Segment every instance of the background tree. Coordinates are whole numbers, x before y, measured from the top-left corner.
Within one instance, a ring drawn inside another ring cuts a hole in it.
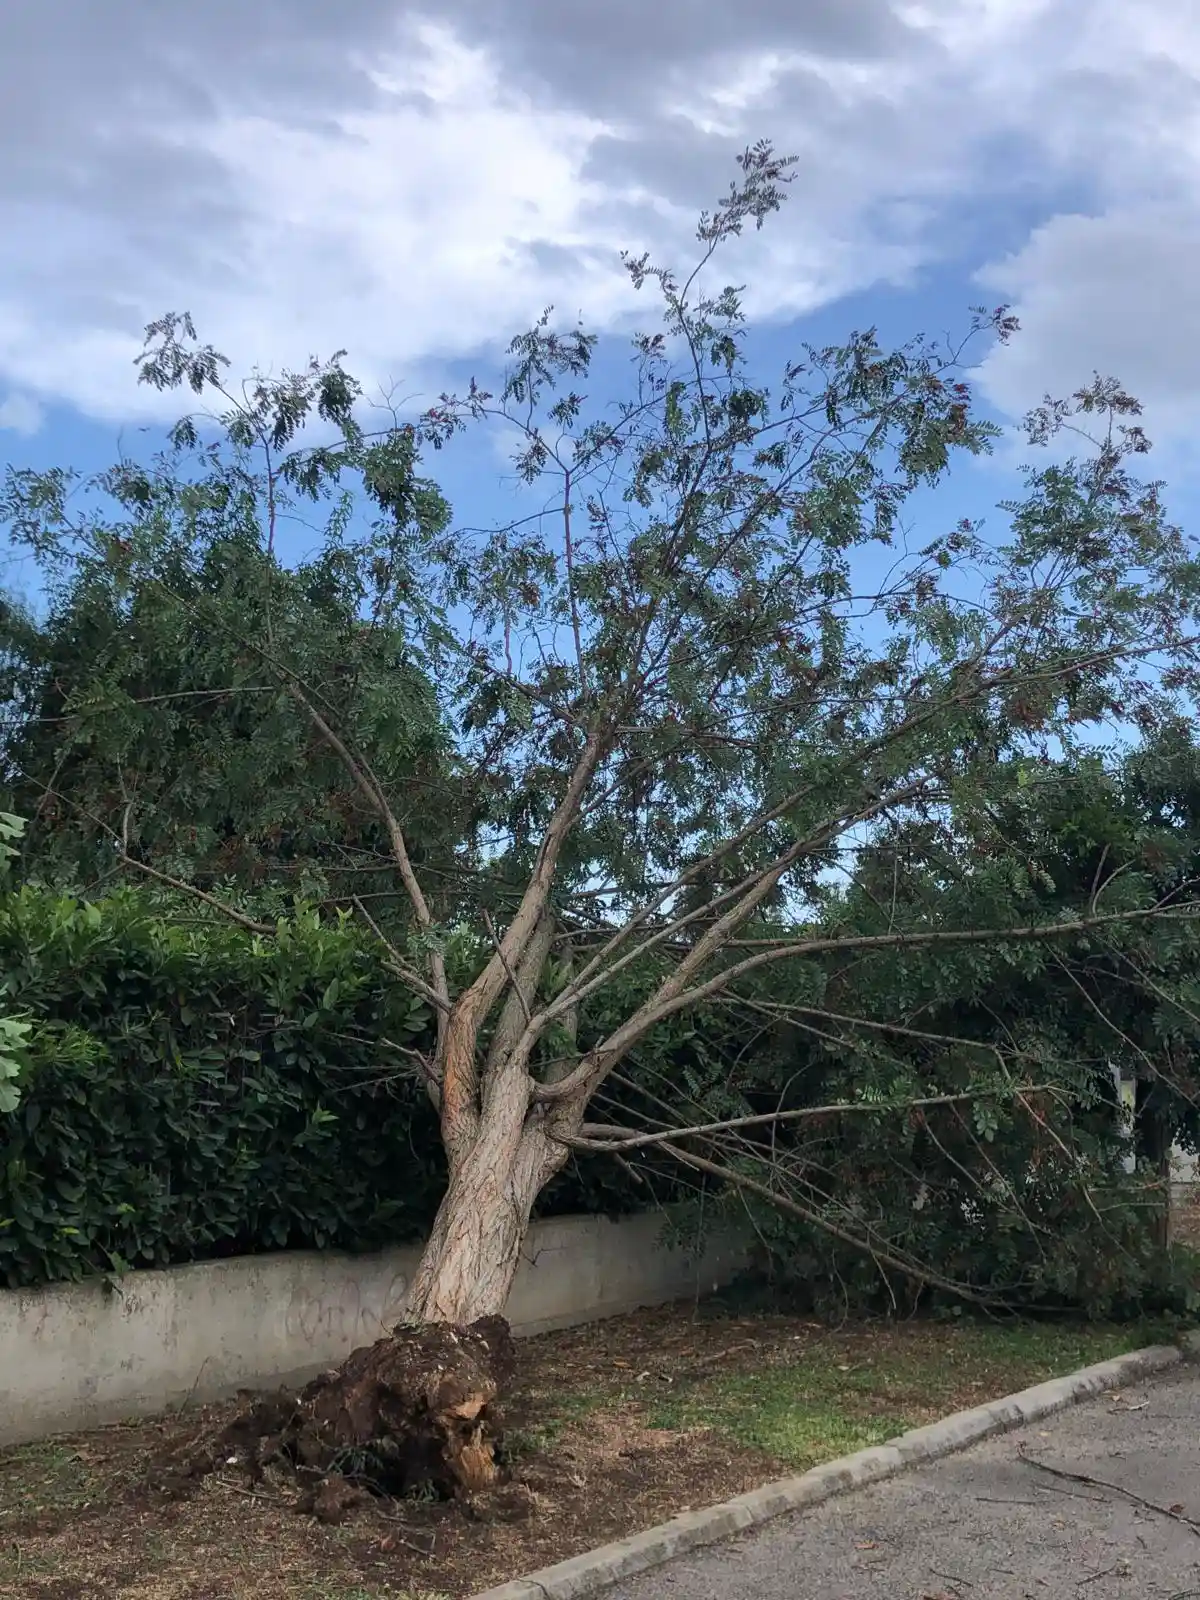
[[[1190,999],[1200,965],[1195,921],[1151,918],[1102,926],[1076,939],[1013,953],[965,945],[831,949],[822,1001],[802,1012],[783,973],[755,1005],[762,1016],[781,1018],[753,1106],[763,1112],[781,1085],[787,1122],[713,1134],[707,1154],[712,1164],[736,1165],[752,1178],[756,1220],[778,1277],[845,1308],[847,1300],[906,1304],[932,1280],[913,1263],[935,1264],[941,1287],[1012,1306],[1082,1306],[1105,1315],[1173,1297],[1178,1287],[1163,1228],[1169,1191],[1160,1159],[1175,1138],[1194,1148],[1198,1102],[1194,1060],[1197,1015]],[[947,818],[879,831],[859,856],[841,903],[843,923],[869,937],[902,925],[940,932],[959,926],[1088,917],[1120,885],[1146,908],[1191,892],[1194,848],[1173,805],[1169,822],[1145,801],[1143,772],[1185,781],[1190,761],[1170,728],[1120,762],[1089,754],[1061,763],[1023,761],[993,784],[999,801],[965,813],[970,832],[956,832]],[[1117,1072],[1153,1086],[1130,1130],[1118,1101]],[[816,1115],[823,1103],[859,1099],[855,1117]],[[1146,1105],[1155,1107],[1149,1140],[1144,1126]],[[1131,1149],[1139,1156],[1139,1171],[1125,1171]]]
[[[747,152],[728,198],[699,224],[700,264],[685,281],[642,258],[625,261],[634,285],[658,290],[665,326],[636,340],[631,392],[613,406],[590,404],[585,390],[595,339],[543,320],[514,344],[502,392],[448,397],[418,422],[367,432],[355,408],[359,390],[337,362],[234,393],[223,382],[224,361],[174,316],[150,327],[142,380],[218,398],[212,444],[192,420],[179,425],[167,481],[182,495],[231,470],[245,489],[245,521],[269,551],[281,510],[303,495],[327,507],[334,542],[352,526],[381,553],[377,588],[363,620],[404,637],[435,688],[478,828],[479,854],[452,886],[421,868],[405,810],[313,660],[271,606],[236,642],[307,717],[383,830],[410,926],[387,939],[392,970],[438,1012],[437,1045],[412,1060],[438,1109],[449,1185],[410,1292],[415,1320],[463,1322],[503,1308],[536,1197],[576,1148],[627,1148],[625,1131],[587,1121],[591,1102],[656,1028],[714,1001],[738,1003],[768,971],[788,969],[795,1015],[822,1004],[830,963],[890,953],[902,978],[912,962],[979,951],[1014,964],[1048,959],[1035,953],[1169,912],[1130,874],[1108,885],[1104,902],[1062,912],[1010,895],[961,897],[938,923],[898,900],[886,926],[863,931],[828,884],[831,865],[872,830],[948,826],[964,837],[1027,757],[1077,747],[1087,731],[1114,714],[1148,728],[1193,695],[1198,571],[1192,547],[1127,465],[1147,448],[1131,396],[1104,380],[1029,419],[1034,446],[1078,425],[1097,428],[1081,457],[1032,469],[998,541],[968,522],[912,540],[900,516],[914,490],[941,482],[954,456],[985,451],[998,430],[976,419],[957,353],[919,341],[886,353],[870,331],[788,363],[774,393],[749,378],[739,291],[709,285],[714,253],[781,205],[790,166],[763,143]],[[442,448],[461,427],[492,423],[520,434],[515,466],[549,512],[486,531],[450,530],[416,473],[416,446]],[[74,536],[113,568],[137,562],[156,479],[130,465],[96,485],[107,500],[88,522],[73,515],[55,475],[10,475],[5,512],[13,536],[40,554]],[[451,913],[479,940],[480,968],[460,987],[448,979],[443,952]],[[988,1067],[963,1093],[1013,1097],[1028,1088],[1022,1056]],[[580,1020],[600,996],[630,998],[601,1036],[583,1036]],[[126,869],[144,872],[114,807],[101,818]],[[707,1159],[679,1137],[664,1147],[701,1172]],[[1000,310],[974,324],[1008,338],[1014,323]],[[299,429],[315,418],[335,443],[306,444]],[[181,605],[197,602],[162,579]]]
[[[384,544],[370,536],[353,538],[335,516],[317,553],[288,567],[277,557],[273,524],[263,539],[257,483],[239,456],[201,448],[198,473],[181,479],[175,456],[159,457],[147,471],[125,460],[93,484],[108,512],[72,519],[73,474],[10,475],[8,504],[36,550],[47,585],[41,616],[11,599],[1,601],[0,776],[12,810],[30,820],[24,847],[41,875],[95,888],[123,872],[122,853],[160,881],[180,880],[264,909],[293,903],[368,904],[385,922],[398,911],[389,841],[379,816],[272,665],[278,658],[321,687],[325,705],[377,774],[424,870],[435,882],[449,873],[456,850],[469,848],[470,822],[437,698],[387,601]],[[388,445],[407,497],[392,513],[439,527],[449,513],[437,491],[412,476],[410,435],[400,435]],[[296,405],[336,413],[340,374],[317,368],[293,391]]]

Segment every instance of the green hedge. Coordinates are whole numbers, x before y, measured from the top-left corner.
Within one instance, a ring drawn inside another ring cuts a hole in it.
[[[15,1110],[0,1115],[0,1282],[13,1287],[226,1255],[306,1247],[364,1250],[422,1237],[442,1193],[445,1169],[435,1119],[423,1091],[379,1040],[412,1045],[429,1036],[429,1008],[383,974],[377,956],[352,928],[302,917],[264,940],[231,926],[167,921],[149,898],[127,891],[91,904],[29,886],[0,897],[0,1012],[32,1019]],[[546,1195],[542,1210],[621,1212],[647,1202],[619,1165],[600,1160],[569,1170]]]

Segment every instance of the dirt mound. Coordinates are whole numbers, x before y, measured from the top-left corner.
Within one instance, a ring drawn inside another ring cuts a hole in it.
[[[251,1487],[261,1482],[268,1469],[284,1470],[302,1489],[296,1506],[326,1521],[339,1521],[370,1496],[400,1497],[420,1492],[447,1499],[467,1497],[495,1487],[501,1475],[495,1455],[502,1438],[499,1398],[515,1371],[515,1352],[508,1322],[491,1316],[464,1328],[443,1324],[397,1327],[385,1338],[353,1352],[339,1369],[318,1376],[296,1394],[283,1390],[251,1399],[229,1425],[176,1458],[157,1464],[150,1485],[168,1497],[178,1497],[216,1468],[244,1464]]]

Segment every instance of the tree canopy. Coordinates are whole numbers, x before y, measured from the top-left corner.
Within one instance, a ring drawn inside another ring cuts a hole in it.
[[[92,886],[124,874],[123,855],[148,872],[277,904],[394,902],[388,840],[377,812],[290,690],[288,672],[319,684],[328,714],[370,763],[414,840],[414,855],[432,873],[447,872],[471,828],[449,734],[435,692],[379,585],[386,550],[369,536],[350,536],[343,515],[330,518],[316,552],[290,564],[279,559],[269,518],[282,515],[277,494],[265,528],[248,446],[236,436],[228,453],[197,441],[188,472],[179,471],[187,430],[146,469],[127,460],[82,487],[73,473],[9,473],[5,503],[16,536],[28,538],[47,586],[40,616],[12,599],[0,602],[0,655],[4,670],[0,775],[14,811],[30,819],[26,845],[40,871]],[[409,465],[405,504],[394,512],[440,525],[449,513],[434,487],[414,479]],[[338,374],[318,368],[297,403],[335,412]],[[78,510],[78,488],[89,490],[96,503]],[[389,445],[402,461],[405,438]],[[383,472],[363,457],[358,470]]]
[[[237,388],[184,316],[149,327],[141,380],[207,398],[216,411],[182,420],[153,470],[127,462],[90,484],[92,510],[74,510],[65,474],[10,473],[0,515],[20,542],[64,576],[47,630],[18,643],[36,668],[20,691],[34,716],[22,768],[46,804],[89,818],[121,871],[166,876],[271,933],[273,923],[222,889],[219,844],[249,833],[260,856],[303,817],[312,831],[288,848],[329,865],[374,850],[405,914],[387,922],[350,898],[385,944],[393,973],[437,1010],[437,1045],[409,1056],[439,1111],[450,1182],[410,1299],[415,1318],[460,1321],[503,1305],[534,1200],[574,1148],[627,1149],[631,1130],[589,1120],[589,1106],[657,1027],[709,1004],[761,1006],[761,983],[787,973],[776,1011],[806,1025],[826,1010],[865,1060],[886,1004],[894,1032],[932,1006],[944,1016],[964,975],[1040,973],[1062,953],[1187,920],[1191,901],[1137,856],[1077,893],[1040,892],[1011,840],[1038,823],[1022,799],[1040,766],[1081,761],[1114,726],[1151,734],[1194,710],[1200,590],[1195,547],[1132,468],[1148,449],[1135,398],[1104,377],[1029,416],[1023,494],[1002,506],[1003,524],[909,525],[914,498],[990,447],[1001,430],[978,415],[961,348],[919,339],[887,351],[870,329],[833,348],[801,347],[769,388],[749,370],[742,291],[713,280],[720,250],[782,205],[792,165],[763,143],[746,151],[730,193],[698,223],[698,264],[686,275],[629,255],[631,283],[658,296],[662,325],[635,338],[629,391],[612,401],[589,394],[596,337],[545,316],[511,344],[506,378],[372,430],[343,357]],[[420,466],[470,427],[517,437],[514,464],[538,509],[484,530],[456,527]],[[180,741],[177,695],[220,689],[223,723],[192,778],[204,827],[192,841],[161,755]],[[1028,1046],[997,1038],[964,1056],[961,1095],[1017,1098],[1039,1086]],[[281,517],[322,515],[320,555],[286,574],[275,557]],[[852,1092],[893,1108],[922,1098],[886,1064]],[[55,661],[103,662],[87,691],[59,700]],[[1002,309],[975,312],[969,336],[1014,338],[1015,321]],[[598,1036],[582,1026],[591,1002],[620,993],[629,1002]],[[449,937],[469,938],[480,957],[460,983],[447,976]],[[454,797],[427,834],[429,778]],[[947,842],[974,849],[969,875],[947,872]],[[885,893],[879,875],[902,840],[905,871]],[[713,1164],[681,1135],[668,1147],[698,1170]],[[78,759],[103,726],[108,754]],[[245,798],[231,811],[225,788],[234,774]],[[145,663],[129,670],[126,625]]]

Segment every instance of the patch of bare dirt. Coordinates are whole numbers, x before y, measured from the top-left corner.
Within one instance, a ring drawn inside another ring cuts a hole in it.
[[[761,1374],[780,1364],[811,1361],[817,1370],[870,1377],[846,1388],[846,1411],[903,1412],[917,1422],[1014,1387],[1012,1369],[978,1360],[954,1366],[958,1329],[929,1324],[857,1326],[835,1333],[809,1320],[778,1315],[734,1317],[687,1306],[647,1312],[518,1343],[501,1460],[504,1481],[491,1490],[454,1499],[360,1493],[328,1520],[300,1513],[295,1479],[270,1468],[250,1475],[238,1450],[212,1460],[205,1474],[174,1487],[162,1484],[162,1462],[187,1459],[246,1412],[245,1400],[31,1445],[0,1458],[0,1594],[38,1600],[421,1600],[462,1597],[694,1508],[727,1498],[792,1470],[786,1463],[705,1426],[670,1429],[651,1425],[663,1395],[703,1394],[705,1385],[722,1378]]]

